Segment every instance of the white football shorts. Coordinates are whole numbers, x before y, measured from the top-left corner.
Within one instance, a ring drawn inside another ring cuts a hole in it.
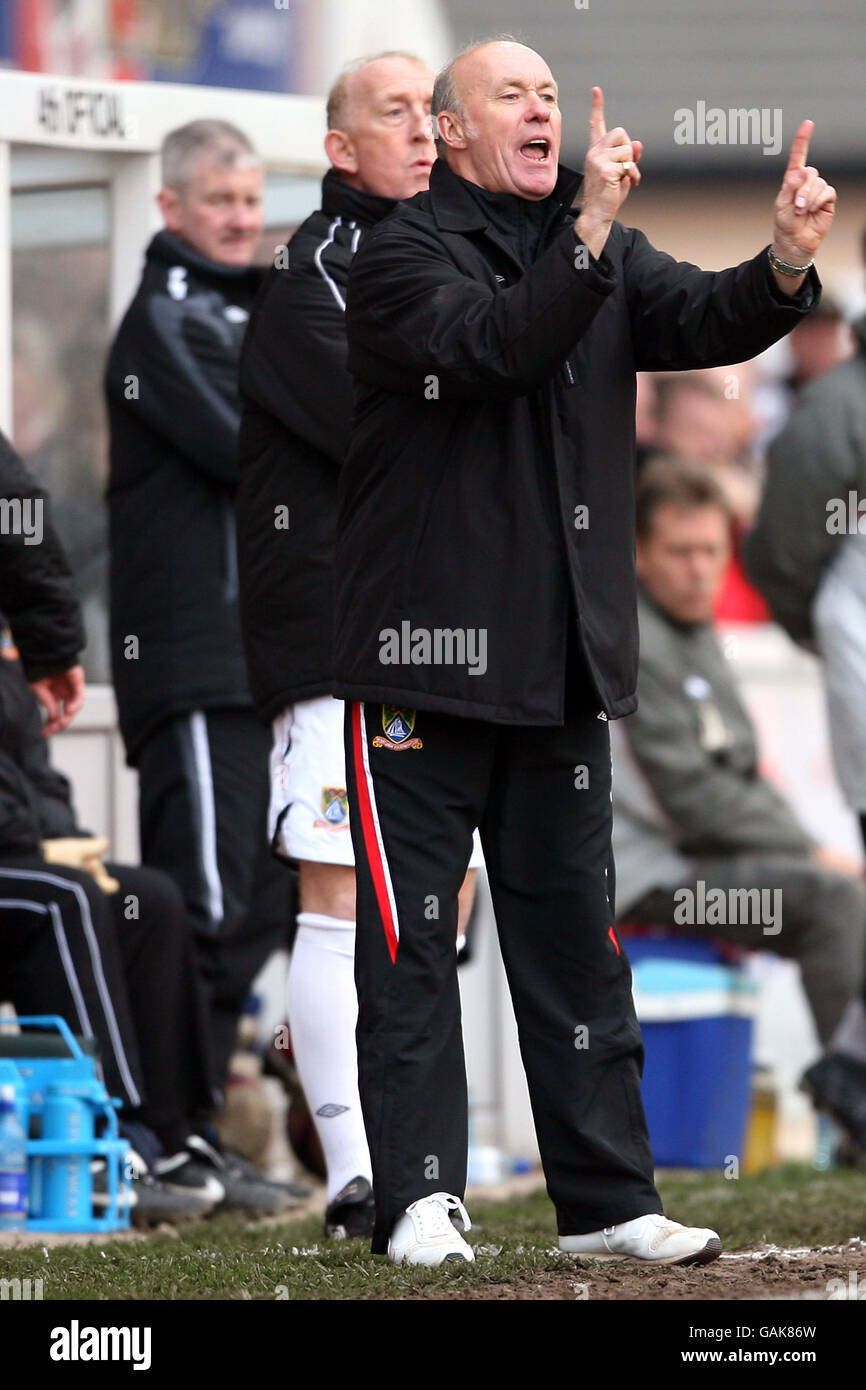
[[[354,867],[345,771],[344,736],[344,702],[329,695],[291,705],[273,720],[273,745],[270,758],[270,794],[268,829],[271,845],[281,857]],[[477,869],[485,865],[479,835],[475,829],[469,868]]]

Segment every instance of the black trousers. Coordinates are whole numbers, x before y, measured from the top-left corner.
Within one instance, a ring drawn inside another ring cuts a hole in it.
[[[358,1046],[360,1091],[372,1161],[377,1208],[372,1250],[383,1253],[395,1219],[411,1202],[438,1191],[464,1194],[467,1160],[467,1094],[454,944],[458,893],[469,859],[473,827],[480,828],[503,959],[513,1001],[540,1151],[560,1234],[584,1233],[661,1210],[640,1093],[643,1049],[632,1000],[630,967],[613,928],[609,735],[572,663],[563,727],[511,727],[425,712],[401,711],[396,723],[389,707],[356,703],[346,706],[347,772],[357,875],[356,977],[359,997]]]
[[[88,872],[45,862],[35,855],[0,859],[0,999],[11,1000],[19,1014],[61,1014],[75,1033],[97,1039],[104,1080],[110,1094],[122,1100],[124,1119],[141,1121],[155,1132],[167,1153],[178,1150],[195,1124],[212,1113],[213,1103],[204,1017],[190,928],[180,894],[169,878],[151,870],[110,864],[108,870],[120,883],[119,892],[106,895]]]
[[[223,1088],[241,1012],[252,982],[274,949],[287,944],[292,914],[292,876],[271,855],[267,837],[268,767],[271,734],[250,709],[224,709],[196,712],[174,718],[158,728],[143,747],[138,765],[141,853],[143,862],[172,876],[181,891],[194,926],[198,961],[209,1010],[210,1040],[216,1087]]]

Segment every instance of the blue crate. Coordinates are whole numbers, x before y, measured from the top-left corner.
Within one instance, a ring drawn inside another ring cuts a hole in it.
[[[69,1052],[66,1057],[0,1057],[0,1081],[10,1081],[16,1088],[22,1122],[27,1134],[29,1213],[26,1230],[37,1232],[112,1232],[129,1228],[131,1199],[125,1167],[129,1143],[118,1135],[117,1111],[121,1102],[111,1099],[97,1075],[94,1059],[85,1055],[62,1017],[56,1016],[21,1016],[15,1020],[19,1025],[53,1029],[60,1033]],[[106,1158],[108,1203],[104,1215],[93,1216],[90,1162],[97,1157]],[[96,1121],[104,1121],[102,1138],[93,1137]],[[31,1128],[38,1128],[44,1137],[29,1138]],[[44,1128],[56,1128],[58,1132],[45,1137]],[[81,1160],[69,1166],[68,1159]]]
[[[742,1161],[750,1102],[750,1062],[758,990],[741,969],[721,964],[719,954],[709,943],[645,938],[627,941],[627,951],[632,965],[636,1005],[646,1053],[642,1093],[655,1162],[658,1167],[690,1167],[722,1170],[733,1156]]]

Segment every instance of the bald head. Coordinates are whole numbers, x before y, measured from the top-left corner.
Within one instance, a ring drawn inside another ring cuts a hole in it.
[[[532,49],[508,37],[484,41],[460,53],[435,81],[433,108],[438,130],[440,152],[459,175],[494,192],[507,192],[535,201],[547,196],[555,187],[561,138],[561,120],[556,83],[545,60]]]
[[[330,89],[327,100],[327,123],[329,129],[350,128],[353,117],[353,104],[356,94],[372,81],[375,85],[383,76],[387,79],[394,70],[406,64],[429,71],[423,61],[414,54],[404,50],[390,50],[357,58],[346,64]]]
[[[507,35],[474,43],[461,50],[438,76],[435,83],[433,107],[434,117],[442,110],[461,109],[467,94],[472,92],[479,82],[483,82],[496,64],[518,50],[538,58],[534,51],[511,36]]]
[[[435,152],[432,136],[431,105],[434,73],[416,56],[402,52],[389,52],[358,60],[345,69],[332,88],[328,101],[329,130],[324,144],[331,164],[347,183],[364,191],[391,198],[408,198],[427,187]]]

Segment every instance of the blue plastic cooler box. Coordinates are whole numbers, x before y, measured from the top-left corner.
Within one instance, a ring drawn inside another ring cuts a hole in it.
[[[678,938],[627,938],[625,947],[632,966],[636,1010],[641,1024],[646,1056],[642,1092],[656,1167],[721,1168],[735,1155],[742,1162],[750,1102],[750,1064],[758,988],[739,968],[728,965],[710,943]]]
[[[129,1144],[119,1135],[117,1113],[120,1102],[110,1098],[96,1070],[94,1059],[85,1054],[63,1018],[54,1015],[22,1016],[10,1021],[61,1035],[65,1055],[37,1055],[38,1049],[29,1054],[27,1034],[16,1040],[14,1055],[0,1055],[0,1081],[15,1086],[18,1112],[28,1137],[26,1146],[28,1163],[28,1217],[26,1225],[29,1232],[112,1232],[130,1227],[129,1182],[124,1168]],[[102,1158],[106,1166],[106,1203],[102,1215],[94,1215],[91,1162]],[[28,1133],[34,1128],[40,1137]],[[97,1126],[103,1132],[96,1138]]]

